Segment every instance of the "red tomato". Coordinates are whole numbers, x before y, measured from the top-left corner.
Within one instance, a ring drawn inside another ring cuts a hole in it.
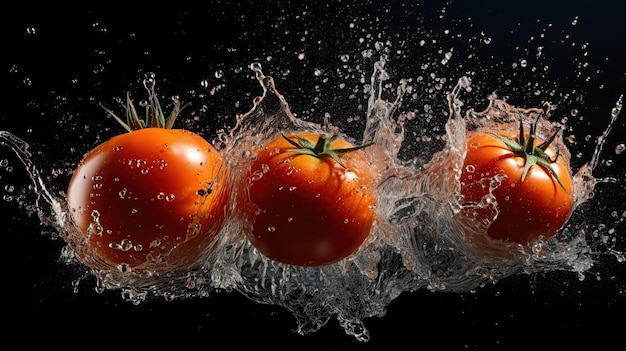
[[[270,259],[289,264],[304,266],[317,266],[331,264],[354,254],[369,235],[374,223],[376,204],[374,178],[372,168],[360,146],[355,146],[343,140],[312,132],[302,132],[286,136],[279,135],[259,150],[251,168],[251,184],[249,190],[250,199],[259,208],[254,218],[252,231],[248,236],[251,243],[262,253]]]
[[[143,128],[144,124],[136,119],[132,122],[138,129],[114,137],[97,146],[86,155],[75,171],[69,184],[67,199],[71,214],[82,239],[75,243],[77,254],[87,265],[96,268],[114,268],[122,271],[147,272],[162,272],[186,267],[198,261],[207,251],[214,238],[222,227],[226,198],[221,156],[213,146],[200,136],[187,130],[165,128],[162,123],[156,123],[157,127]]]
[[[497,181],[491,193],[497,204],[497,217],[493,218],[495,211],[488,207],[472,206],[463,210],[462,214],[481,223],[490,223],[487,233],[490,237],[525,245],[554,236],[569,218],[573,205],[573,190],[571,173],[565,160],[557,155],[554,148],[550,145],[556,134],[545,143],[535,137],[536,122],[531,128],[530,133],[525,133],[520,121],[520,132],[500,135],[482,132],[468,136],[467,151],[460,179],[463,202],[470,204],[478,204],[489,198],[492,179]]]

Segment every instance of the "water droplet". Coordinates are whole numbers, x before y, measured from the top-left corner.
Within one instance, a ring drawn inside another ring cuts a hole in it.
[[[374,51],[371,49],[365,49],[367,50],[363,50],[361,54],[363,58],[370,58],[374,55]]]
[[[155,248],[160,246],[161,245],[161,241],[159,239],[155,239],[151,241],[149,245],[150,248]]]
[[[576,139],[575,135],[570,135],[566,138],[567,140],[570,144],[574,144],[576,141]]]
[[[258,62],[253,62],[255,63],[251,63],[250,66],[249,66],[252,71],[260,73],[262,71],[262,67],[260,63]]]
[[[459,78],[458,83],[461,88],[467,88],[471,85],[472,81],[470,77],[466,76],[461,76],[463,77]]]
[[[615,153],[618,154],[622,154],[626,149],[626,145],[623,143],[619,143],[615,148]]]
[[[150,90],[152,90],[153,86],[155,83],[156,74],[153,72],[148,72],[144,74],[144,78],[143,82],[145,87]]]
[[[265,174],[269,172],[270,170],[270,169],[269,165],[268,165],[264,163],[264,164],[261,165],[262,173]]]
[[[127,273],[131,272],[132,269],[131,268],[128,264],[121,264],[117,266],[118,270],[123,273]]]
[[[444,53],[444,57],[441,61],[442,66],[443,65],[447,64],[449,60],[450,60],[452,56],[452,52],[451,51]]]
[[[275,226],[268,226],[267,231],[270,232],[275,232],[276,229]]]
[[[494,195],[490,194],[486,194],[482,199],[482,202],[487,205],[493,204],[497,202],[497,201]]]
[[[93,221],[97,221],[98,220],[100,216],[99,211],[95,210],[93,210],[91,214],[91,216]]]

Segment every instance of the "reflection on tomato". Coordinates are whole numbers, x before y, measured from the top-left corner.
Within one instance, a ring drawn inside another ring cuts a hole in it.
[[[159,122],[150,127],[138,119],[135,112],[132,120],[125,124],[129,132],[114,137],[102,143],[89,152],[75,170],[69,185],[67,197],[73,220],[85,240],[75,249],[87,265],[96,268],[111,266],[124,272],[130,270],[136,272],[152,271],[161,272],[188,266],[204,255],[223,224],[226,198],[222,170],[222,159],[218,151],[202,137],[187,130],[170,128],[175,117],[179,113],[178,104],[172,118],[165,121],[154,95],[149,111]],[[129,99],[129,111],[135,110]]]
[[[373,171],[360,145],[356,147],[344,140],[313,132],[302,132],[294,134],[277,136],[258,151],[251,168],[249,196],[258,209],[253,222],[253,230],[248,236],[251,243],[262,253],[270,259],[289,264],[304,266],[318,266],[334,263],[355,253],[369,235],[375,219],[375,207],[376,203]]]
[[[463,215],[482,223],[490,223],[487,232],[490,237],[525,245],[554,236],[569,218],[573,205],[573,190],[571,173],[565,160],[559,156],[551,144],[557,133],[546,141],[539,140],[535,135],[537,123],[533,124],[529,133],[524,131],[520,120],[520,132],[503,135],[481,132],[470,135],[467,142],[467,152],[460,179],[463,202],[470,205],[462,211]],[[493,218],[495,212],[486,205],[493,199],[497,204],[497,217]]]

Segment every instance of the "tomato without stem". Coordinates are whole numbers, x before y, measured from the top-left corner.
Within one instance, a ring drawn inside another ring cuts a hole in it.
[[[105,141],[86,154],[71,178],[67,194],[68,203],[74,222],[83,239],[77,250],[87,265],[95,268],[112,267],[125,271],[166,271],[187,266],[194,263],[203,255],[222,226],[226,199],[221,171],[222,159],[218,151],[202,137],[187,130],[165,127],[164,120],[154,123],[155,127],[147,127],[135,119],[126,126],[130,131]],[[152,105],[151,112],[160,113],[160,107]]]
[[[249,196],[258,209],[253,221],[253,227],[248,236],[251,243],[262,253],[270,259],[289,264],[304,266],[319,266],[334,263],[351,255],[359,248],[369,235],[375,219],[375,191],[372,170],[360,145],[356,147],[344,140],[313,132],[302,132],[290,135],[279,135],[259,150],[251,167]]]
[[[519,134],[498,135],[489,133],[478,133],[469,137],[467,143],[467,152],[460,179],[463,201],[467,204],[473,204],[462,211],[463,215],[483,223],[490,223],[487,232],[490,237],[525,245],[554,236],[566,222],[571,214],[573,203],[573,194],[572,177],[568,166],[563,158],[559,156],[551,144],[556,134],[549,140],[545,142],[535,138],[536,123],[532,126],[529,133],[524,132],[521,120]],[[491,198],[497,203],[497,214],[487,205]]]

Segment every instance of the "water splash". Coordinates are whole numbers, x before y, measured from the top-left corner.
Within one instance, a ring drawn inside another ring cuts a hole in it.
[[[366,150],[370,160],[378,169],[379,196],[377,209],[380,220],[370,238],[354,256],[331,265],[319,267],[301,267],[287,265],[266,259],[244,237],[250,225],[244,210],[230,203],[231,212],[212,254],[195,268],[164,275],[138,276],[103,270],[93,271],[99,290],[119,289],[124,299],[137,304],[151,298],[160,297],[168,300],[208,296],[217,290],[236,291],[255,301],[282,306],[292,313],[297,323],[297,332],[303,334],[320,330],[334,315],[347,333],[362,341],[369,340],[369,332],[362,322],[365,318],[384,315],[388,304],[402,293],[422,289],[435,291],[466,292],[515,274],[559,270],[573,271],[582,274],[591,268],[595,260],[607,252],[623,258],[623,254],[618,248],[608,247],[603,249],[596,243],[590,244],[584,229],[587,219],[580,215],[578,208],[591,198],[598,183],[615,181],[611,178],[597,179],[592,175],[607,136],[621,111],[621,96],[613,110],[610,125],[599,139],[592,160],[575,173],[576,208],[571,219],[555,238],[528,248],[492,240],[485,235],[485,223],[466,224],[459,221],[459,177],[465,154],[467,131],[485,128],[516,128],[520,114],[527,116],[537,113],[540,109],[517,108],[494,96],[488,97],[489,105],[484,111],[467,110],[464,114],[462,94],[471,91],[472,81],[462,76],[447,95],[448,109],[443,149],[434,151],[427,163],[417,158],[402,161],[398,153],[406,140],[405,127],[416,115],[412,112],[399,112],[404,100],[411,87],[408,81],[400,81],[390,102],[382,96],[384,83],[390,79],[383,59],[374,64],[370,83],[366,122],[361,141],[375,144]],[[301,130],[342,132],[327,119],[321,125],[295,118],[285,98],[278,92],[272,78],[263,74],[261,66],[255,63],[250,66],[263,90],[248,112],[237,116],[235,128],[219,133],[217,147],[223,151],[233,184],[243,184],[245,171],[254,155],[251,149],[264,143],[276,133]],[[30,156],[27,143],[8,132],[0,131],[0,141],[15,153],[29,172],[36,198],[34,207],[42,222],[53,227],[68,244],[61,255],[68,264],[80,264],[71,248],[79,235],[70,219],[64,197],[49,190]],[[555,126],[545,120],[540,130],[548,135]],[[569,161],[567,148],[559,137],[556,145]],[[342,134],[348,140],[358,142],[349,136]]]

